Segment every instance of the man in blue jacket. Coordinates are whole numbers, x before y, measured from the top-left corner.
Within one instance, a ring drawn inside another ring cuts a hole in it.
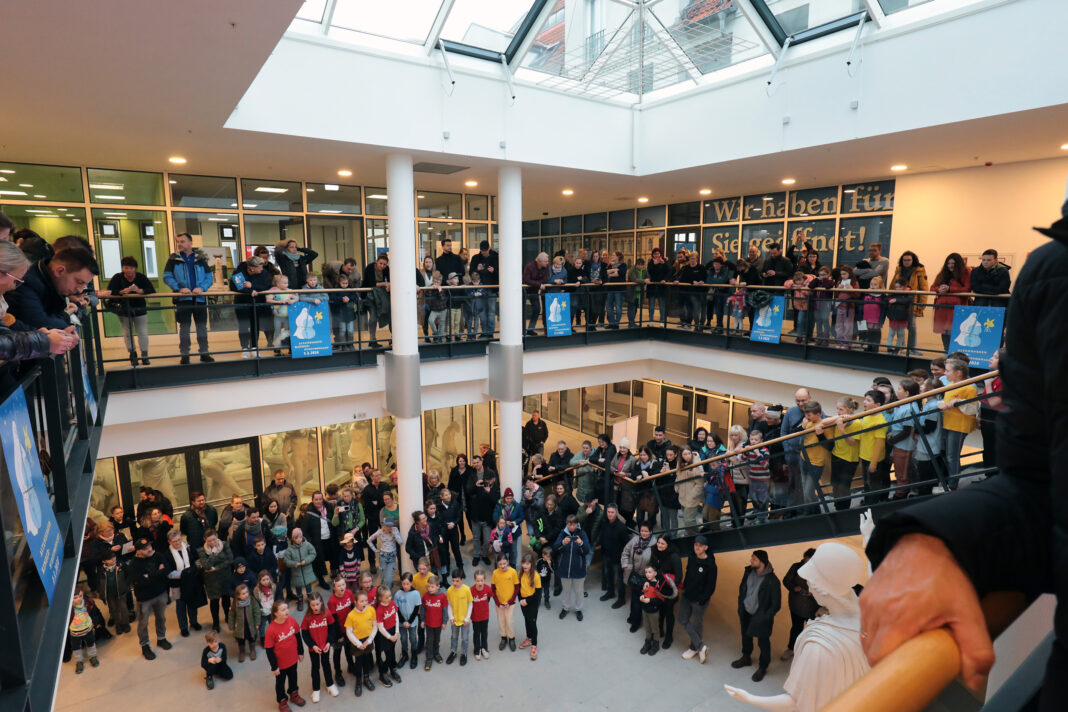
[[[563,601],[559,619],[565,618],[569,610],[574,610],[579,621],[583,620],[582,606],[584,595],[584,582],[586,575],[586,556],[591,546],[588,536],[580,527],[576,515],[569,515],[566,520],[566,526],[557,537],[553,548],[558,558],[556,572],[563,585]]]
[[[179,345],[181,356],[181,364],[189,364],[190,336],[190,321],[194,320],[196,325],[198,348],[201,362],[211,362],[215,361],[208,353],[208,341],[206,299],[203,295],[213,284],[213,275],[204,256],[194,251],[191,236],[187,233],[181,233],[176,236],[178,252],[171,254],[165,266],[163,281],[175,292],[191,296],[175,299],[175,315],[179,330]]]

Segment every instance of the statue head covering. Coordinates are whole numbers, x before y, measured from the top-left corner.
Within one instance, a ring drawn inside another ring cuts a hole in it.
[[[848,546],[835,542],[827,542],[820,545],[811,559],[798,569],[798,574],[812,585],[835,596],[843,596],[852,591],[853,586],[860,582],[865,572],[865,565],[860,556]]]

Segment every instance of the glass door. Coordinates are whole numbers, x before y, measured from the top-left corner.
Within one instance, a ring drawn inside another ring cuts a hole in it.
[[[688,442],[693,432],[693,419],[694,397],[691,391],[664,385],[661,389],[660,400],[660,424],[664,426],[668,439],[677,444]]]

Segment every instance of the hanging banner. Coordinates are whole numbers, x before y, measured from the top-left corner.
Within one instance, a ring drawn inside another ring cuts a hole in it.
[[[291,351],[292,358],[299,358],[327,356],[332,354],[331,333],[329,307],[324,295],[322,303],[317,305],[309,302],[298,302],[289,306],[288,311]]]
[[[87,411],[90,417],[91,424],[95,425],[97,421],[98,407],[96,399],[90,381],[84,355],[84,345],[83,348],[79,348],[79,354],[81,361],[81,366],[82,380],[87,406]]]
[[[23,532],[49,601],[53,599],[63,557],[63,546],[57,522],[50,501],[38,457],[38,452],[28,413],[28,407],[23,390],[19,387],[0,407],[0,437],[6,469],[23,526]]]
[[[769,303],[755,310],[750,340],[755,341],[778,344],[781,336],[785,306],[785,297],[780,295],[772,297]]]
[[[560,336],[567,336],[572,334],[572,322],[570,308],[570,293],[547,293],[544,298],[545,318],[547,336],[551,337]]]
[[[1004,307],[955,306],[953,324],[948,352],[959,351],[968,355],[972,367],[989,367],[990,359],[1001,345],[1005,311]]]

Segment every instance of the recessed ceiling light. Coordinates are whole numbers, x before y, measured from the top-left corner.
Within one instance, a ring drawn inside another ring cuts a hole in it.
[[[71,219],[75,222],[79,222],[82,220],[75,218]]]
[[[855,189],[844,189],[843,192],[846,193],[855,193]]]
[[[423,199],[426,197],[423,195],[417,195],[417,198],[419,199]],[[377,196],[383,199],[387,198],[385,197],[387,196]],[[368,196],[374,198],[375,196],[371,195],[373,196]]]
[[[24,191],[4,190],[0,190],[0,195],[25,196],[28,194]]]
[[[649,198],[647,197],[642,196],[637,198],[637,202],[641,203],[645,203],[649,202]]]
[[[566,196],[570,196],[574,194],[574,190],[569,188],[568,189],[564,189],[562,190],[562,194]]]
[[[243,203],[244,208],[249,209],[254,209],[258,207],[258,204],[245,202],[246,203]]]
[[[37,198],[42,199],[46,198],[46,195],[42,194],[35,194],[33,197]]]
[[[168,181],[170,182],[169,183],[173,185],[173,184],[177,184],[177,181],[172,179]]]
[[[278,194],[287,192],[289,190],[287,188],[283,188],[264,186],[260,186],[255,188],[255,192],[275,193]]]
[[[47,214],[51,214],[51,209],[28,209],[24,211],[28,213]]]
[[[1068,150],[1068,143],[1064,143],[1066,144],[1062,144],[1060,148],[1063,150]],[[0,171],[1,172],[7,172],[5,171]]]
[[[34,187],[34,185],[33,184],[23,183],[24,184],[19,184],[19,187],[30,188]]]
[[[0,169],[0,173],[9,174],[13,174],[17,171],[9,169],[8,169]]]
[[[341,169],[337,171],[338,175],[342,177],[350,177],[354,174],[351,170],[345,169]]]
[[[99,200],[124,200],[127,198],[123,195],[102,194],[98,194],[93,197]]]
[[[226,222],[229,221],[223,218],[210,218],[207,220],[211,221],[220,222]]]
[[[796,180],[792,178],[784,178],[781,182],[785,185],[792,185],[796,183]]]
[[[179,156],[173,156],[169,157],[168,161],[173,164],[179,165],[183,165],[187,163],[186,158]]]
[[[306,192],[315,192],[315,189],[313,188],[308,188],[307,187]]]
[[[106,184],[102,183],[100,184],[90,184],[90,189],[120,191],[124,190],[124,184]]]
[[[895,164],[890,167],[890,171],[903,171],[907,170],[908,166],[904,164]]]
[[[712,194],[712,190],[707,188],[699,190],[699,194],[705,196],[710,195]]]
[[[327,191],[339,191],[339,185],[335,184],[324,184],[324,189]]]
[[[389,196],[382,194],[369,194],[367,199],[387,200]],[[418,196],[419,198],[423,198],[425,196]]]
[[[323,209],[318,211],[319,213],[336,214],[343,212],[341,210]]]
[[[478,182],[474,180],[465,181],[465,186],[468,187],[476,187],[478,186]]]
[[[763,199],[763,201],[772,201],[773,199],[772,197],[768,196],[764,196]]]

